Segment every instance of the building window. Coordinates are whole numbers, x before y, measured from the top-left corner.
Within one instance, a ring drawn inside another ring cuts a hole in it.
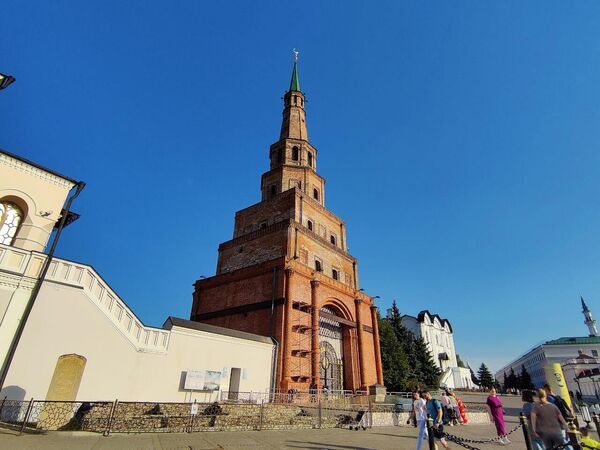
[[[315,270],[318,272],[322,272],[322,262],[320,260],[316,259],[315,260]]]
[[[307,228],[311,231],[313,231],[313,222],[310,220],[308,220],[307,223]]]
[[[10,245],[12,244],[23,218],[23,214],[20,208],[13,203],[2,201],[4,202],[0,202],[0,244]]]
[[[281,148],[277,150],[277,161],[280,165],[283,161],[283,148],[282,150]]]
[[[592,356],[597,357],[598,357],[598,352],[597,350],[593,350],[591,351],[592,355]]]
[[[320,199],[319,190],[316,188],[314,188],[313,191],[313,196],[315,200],[319,201]]]
[[[330,236],[330,240],[331,244],[335,245],[337,244],[337,240],[335,235],[331,234]]]
[[[332,277],[334,280],[338,280],[339,278],[339,274],[338,270],[334,269],[332,269]]]
[[[298,147],[294,146],[292,149],[292,160],[294,161],[298,161],[299,159],[299,151]]]
[[[311,167],[313,167],[313,156],[311,152],[308,152],[308,165]]]
[[[271,185],[270,188],[270,193],[271,197],[274,197],[277,193],[277,189],[276,185]]]

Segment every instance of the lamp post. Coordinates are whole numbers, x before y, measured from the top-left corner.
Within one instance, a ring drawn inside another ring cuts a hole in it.
[[[0,73],[0,90],[4,89],[14,82],[16,80],[13,76]]]

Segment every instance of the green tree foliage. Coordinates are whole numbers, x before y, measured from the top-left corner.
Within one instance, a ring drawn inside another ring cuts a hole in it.
[[[470,373],[471,375],[471,379],[473,383],[477,386],[480,386],[480,381],[475,374],[472,368],[469,366]]]
[[[478,371],[477,376],[480,386],[486,388],[490,388],[495,386],[495,381],[491,373],[486,365],[482,363]]]
[[[519,384],[518,388],[522,390],[533,390],[534,386],[530,375],[523,364],[522,367],[521,372],[518,378]]]
[[[379,332],[380,338],[380,346],[384,379],[384,383],[387,388],[392,391],[400,391],[405,389],[409,369],[406,355],[402,346],[398,340],[395,334],[391,324],[388,320],[378,317]]]
[[[505,376],[503,388],[505,390],[514,389],[518,389],[520,388],[519,383],[519,378],[516,374],[513,368],[512,367],[508,376]]]
[[[394,300],[389,317],[381,320],[389,325],[396,339],[402,347],[406,363],[406,371],[404,375],[402,385],[393,387],[385,382],[388,389],[393,391],[398,390],[402,391],[415,389],[417,387],[438,388],[441,373],[436,365],[430,352],[426,344],[423,339],[417,338],[405,327],[401,324],[401,315]],[[381,345],[382,363],[384,357],[383,342]],[[386,377],[386,370],[384,364],[384,380]],[[380,329],[380,341],[382,341],[381,327]]]

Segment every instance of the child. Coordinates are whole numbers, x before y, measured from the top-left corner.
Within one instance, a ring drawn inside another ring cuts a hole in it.
[[[600,449],[600,442],[599,442],[588,437],[589,431],[588,427],[583,427],[578,429],[581,434],[581,439],[580,443],[583,449]]]

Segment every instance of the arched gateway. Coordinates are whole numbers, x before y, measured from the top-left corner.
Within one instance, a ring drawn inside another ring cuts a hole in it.
[[[332,390],[344,390],[343,338],[343,331],[341,323],[335,319],[336,314],[334,310],[324,306],[320,311],[319,324],[319,345],[320,367],[320,378],[322,387]]]

